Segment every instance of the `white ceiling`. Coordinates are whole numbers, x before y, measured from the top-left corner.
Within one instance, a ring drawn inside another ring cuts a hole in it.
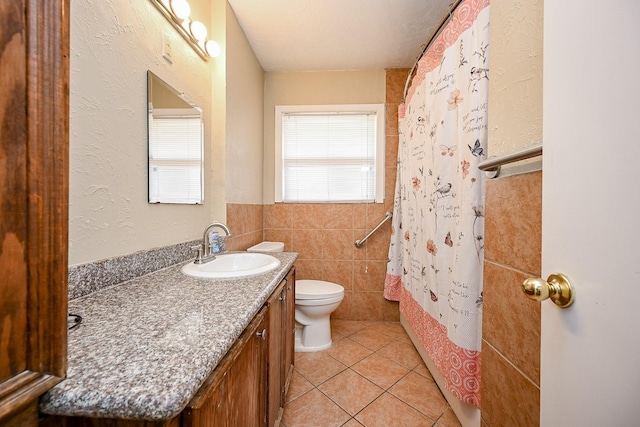
[[[303,71],[408,68],[412,67],[424,44],[448,9],[453,0],[228,0],[256,55],[265,71]]]

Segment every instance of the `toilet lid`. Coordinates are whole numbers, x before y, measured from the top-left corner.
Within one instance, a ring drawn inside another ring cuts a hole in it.
[[[331,282],[316,280],[296,280],[295,293],[295,299],[319,299],[335,297],[344,295],[344,288],[337,284]]]

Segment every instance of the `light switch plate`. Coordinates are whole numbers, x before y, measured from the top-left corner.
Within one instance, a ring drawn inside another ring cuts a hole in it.
[[[172,60],[172,42],[171,38],[168,34],[164,33],[162,35],[162,57],[170,63],[174,62]]]

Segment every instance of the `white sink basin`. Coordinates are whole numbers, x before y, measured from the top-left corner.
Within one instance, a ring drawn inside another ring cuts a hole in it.
[[[189,263],[182,267],[182,272],[187,275],[202,278],[236,278],[250,276],[265,273],[274,270],[280,265],[280,261],[276,258],[270,255],[259,253],[230,253],[232,254],[219,255],[212,261],[202,264]]]

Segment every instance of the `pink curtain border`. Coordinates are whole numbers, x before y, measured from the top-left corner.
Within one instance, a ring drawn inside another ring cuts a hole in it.
[[[440,65],[445,50],[453,44],[463,32],[470,28],[477,17],[482,10],[490,5],[490,0],[466,0],[458,6],[454,12],[452,17],[445,27],[432,43],[428,50],[419,61],[416,73],[407,92],[405,103],[400,104],[398,111],[399,118],[403,118],[405,114],[405,104],[409,102],[415,91],[417,86],[424,80],[426,74]]]
[[[390,301],[400,301],[402,294],[403,285],[402,284],[401,277],[392,275],[387,273],[385,278],[384,291],[383,297]]]
[[[446,389],[458,399],[479,408],[481,400],[480,380],[481,358],[481,352],[462,348],[450,341],[447,335],[447,329],[422,309],[410,293],[401,285],[399,291],[400,310],[405,316],[408,322],[424,348],[444,377]]]

